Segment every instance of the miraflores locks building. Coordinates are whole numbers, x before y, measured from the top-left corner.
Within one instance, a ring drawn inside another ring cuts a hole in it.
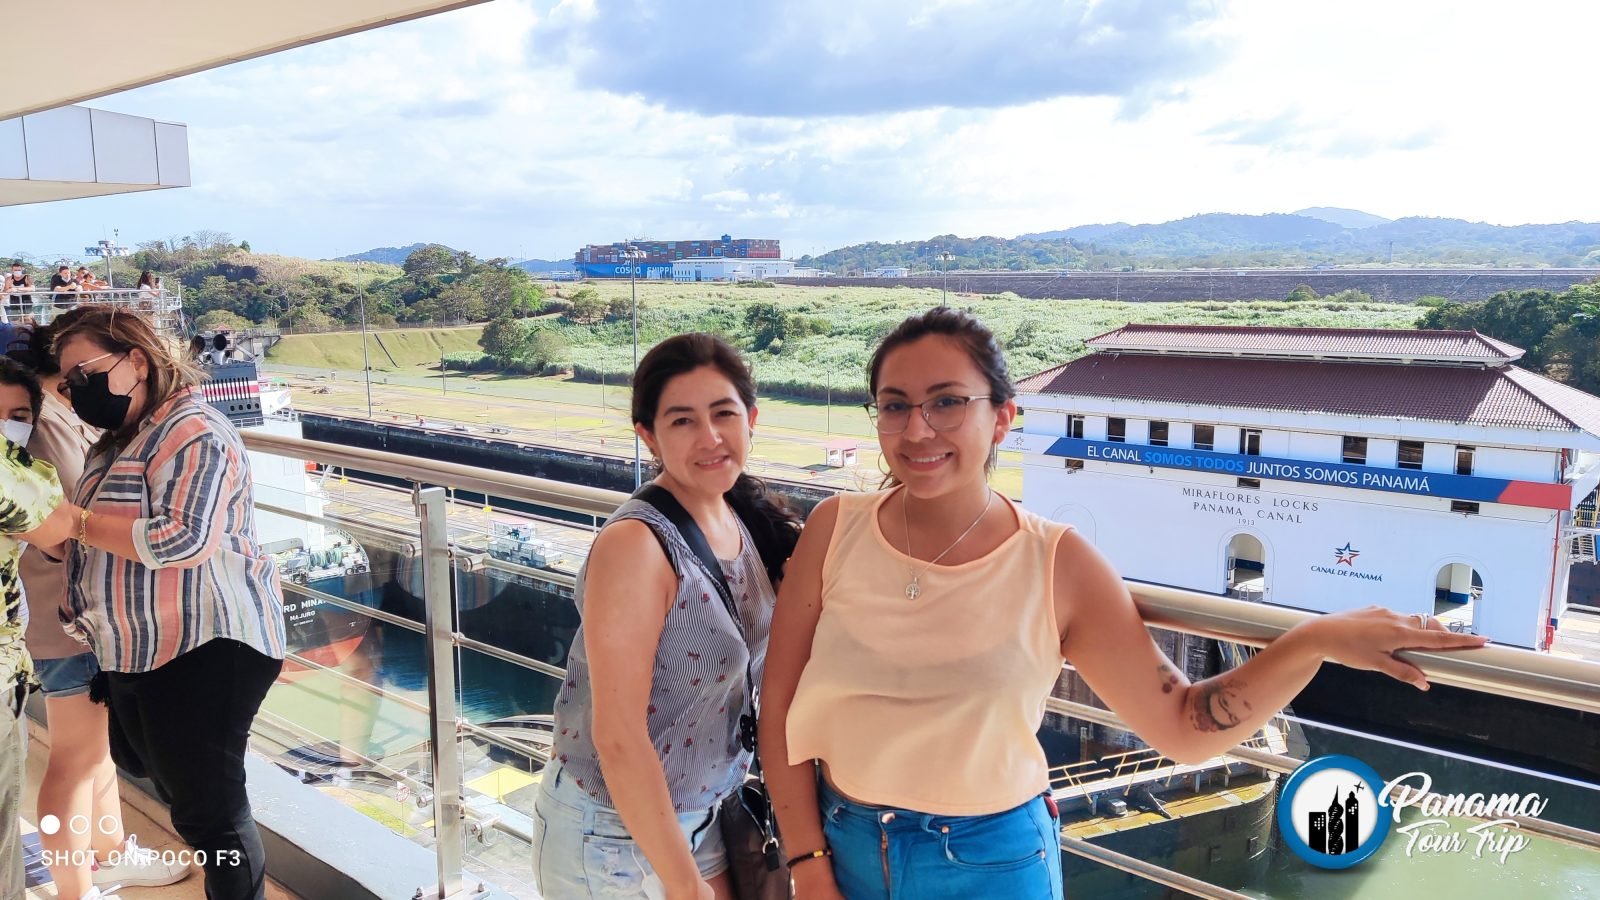
[[[1524,351],[1475,332],[1133,324],[1088,340],[1089,355],[1022,380],[1017,401],[1027,415],[1004,447],[1024,452],[1024,506],[1075,526],[1132,579],[1328,612],[1379,604],[1401,613],[1432,613],[1503,643],[1546,650],[1565,604],[1570,563],[1593,560],[1593,527],[1574,527],[1574,514],[1600,481],[1600,399],[1512,365]],[[1595,524],[1580,512],[1578,526]]]

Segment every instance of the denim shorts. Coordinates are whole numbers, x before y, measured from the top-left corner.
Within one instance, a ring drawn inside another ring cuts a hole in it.
[[[534,881],[541,895],[550,900],[591,897],[630,897],[663,900],[666,888],[626,828],[616,810],[599,804],[565,775],[558,763],[546,767],[535,799],[532,848]],[[680,814],[677,819],[691,847],[700,875],[707,880],[727,870],[728,863],[716,806],[709,809]]]
[[[967,900],[986,896],[1022,900],[1059,900],[1063,894],[1058,822],[1042,795],[1003,813],[971,816],[939,816],[899,808],[865,805],[844,798],[823,781],[819,789],[824,834],[831,849],[834,874],[842,894],[849,900]]]
[[[89,692],[91,680],[101,671],[96,658],[92,652],[85,652],[74,656],[56,659],[34,659],[35,674],[41,686],[41,693],[47,697],[67,697]]]

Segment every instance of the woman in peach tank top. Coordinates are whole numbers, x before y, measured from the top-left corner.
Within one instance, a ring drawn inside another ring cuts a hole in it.
[[[1305,686],[1327,658],[1427,687],[1420,671],[1391,655],[1395,650],[1480,647],[1481,637],[1453,634],[1376,607],[1319,617],[1296,626],[1237,669],[1191,685],[1155,644],[1117,573],[1080,534],[1019,508],[990,488],[986,478],[1017,411],[1005,359],[991,331],[965,312],[939,308],[901,323],[879,346],[870,365],[870,405],[890,474],[890,490],[830,497],[813,511],[788,566],[774,617],[763,686],[759,748],[799,900],[922,900],[977,897],[1052,898],[1063,896],[1057,816],[1048,796],[1047,766],[1036,736],[1047,698],[1065,659],[1141,739],[1180,764],[1208,760],[1249,737]]]

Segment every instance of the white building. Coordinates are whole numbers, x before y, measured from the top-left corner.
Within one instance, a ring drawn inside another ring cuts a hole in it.
[[[763,280],[790,277],[796,268],[792,260],[713,257],[690,257],[673,261],[671,275],[674,281],[683,282]]]
[[[869,273],[867,277],[886,278],[904,278],[909,277],[909,268],[902,266],[887,266],[878,268]]]
[[[1087,341],[1091,354],[1026,379],[1018,386],[1026,424],[1006,445],[1025,454],[1024,506],[1077,527],[1130,579],[1334,612],[1377,603],[1403,613],[1439,614],[1503,643],[1545,650],[1565,605],[1569,564],[1588,529],[1573,528],[1574,512],[1600,482],[1600,399],[1512,365],[1524,351],[1473,332],[1130,325]]]

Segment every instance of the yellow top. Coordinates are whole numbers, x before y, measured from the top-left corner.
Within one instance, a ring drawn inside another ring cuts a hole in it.
[[[1047,762],[1036,735],[1062,664],[1052,588],[1056,549],[1067,526],[1048,521],[1007,501],[1021,528],[985,557],[958,565],[934,565],[918,580],[922,591],[915,601],[906,599],[907,582],[926,565],[890,545],[878,524],[878,509],[895,490],[839,494],[838,518],[822,568],[822,607],[809,660],[800,679],[786,722],[790,764],[822,759],[836,788],[858,801],[944,815],[986,815],[1018,806],[1048,788]]]

